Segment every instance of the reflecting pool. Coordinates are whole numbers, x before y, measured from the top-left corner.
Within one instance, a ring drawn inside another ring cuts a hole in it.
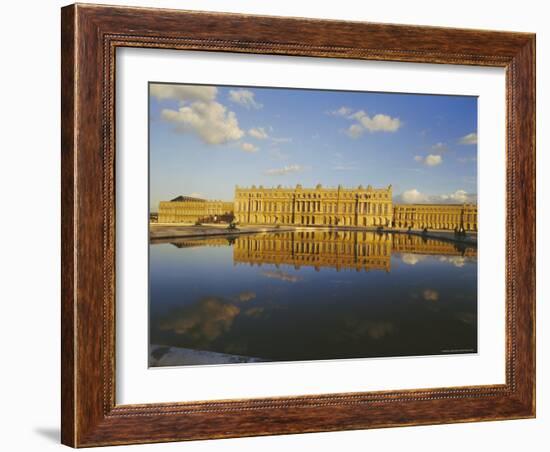
[[[291,361],[477,353],[477,248],[406,234],[341,231],[301,231],[198,238],[174,239],[166,243],[150,244],[149,366],[219,364],[266,361]]]

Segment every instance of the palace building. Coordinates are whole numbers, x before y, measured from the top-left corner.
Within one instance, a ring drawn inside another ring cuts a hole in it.
[[[400,204],[394,205],[393,212],[394,210],[393,226],[399,228],[453,230],[477,231],[477,205],[473,204]]]
[[[332,226],[391,226],[393,214],[392,205],[392,189],[391,185],[386,188],[377,188],[360,186],[354,189],[339,187],[333,188],[323,188],[320,184],[313,188],[306,188],[298,185],[294,188],[265,188],[261,186],[257,187],[245,188],[235,187],[235,217],[237,222],[249,224],[315,225]]]
[[[477,204],[394,204],[392,197],[392,186],[381,188],[365,187],[361,185],[356,188],[334,187],[325,188],[320,184],[313,188],[305,188],[300,185],[292,188],[284,187],[266,188],[262,186],[240,187],[235,188],[234,202],[212,201],[186,197],[179,197],[171,201],[159,203],[158,223],[194,223],[223,217],[243,225],[274,225],[376,227],[407,229],[428,229],[470,231],[477,231]]]
[[[179,196],[171,201],[161,201],[159,204],[158,219],[158,223],[178,223],[193,224],[200,222],[232,221],[233,217],[234,202],[214,201],[185,196]]]

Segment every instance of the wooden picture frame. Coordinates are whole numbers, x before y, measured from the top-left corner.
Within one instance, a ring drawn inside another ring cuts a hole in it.
[[[62,9],[62,443],[76,447],[328,431],[412,425],[528,418],[535,417],[535,38],[534,34],[288,18],[73,4]],[[119,47],[136,47],[429,63],[503,67],[506,71],[506,383],[501,385],[442,388],[253,399],[118,406],[115,402],[115,105],[115,50]]]

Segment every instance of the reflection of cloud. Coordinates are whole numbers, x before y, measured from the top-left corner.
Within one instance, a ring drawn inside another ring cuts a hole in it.
[[[373,339],[380,339],[388,335],[393,333],[396,329],[394,324],[389,322],[382,321],[380,322],[367,322],[367,327],[366,329],[369,335]]]
[[[197,303],[183,308],[169,314],[165,320],[160,323],[160,330],[170,331],[179,335],[187,335],[199,344],[209,343],[225,332],[229,330],[235,318],[240,312],[240,308],[232,304],[225,302],[221,299],[216,297],[207,297],[202,299]]]
[[[244,313],[244,315],[252,317],[258,317],[263,313],[265,309],[262,307],[254,307],[247,309]]]
[[[467,258],[462,256],[440,256],[439,259],[440,262],[446,262],[450,263],[456,267],[462,267],[466,264],[467,260]]]
[[[397,327],[391,322],[382,320],[380,321],[374,321],[370,320],[362,321],[357,318],[348,318],[346,324],[346,335],[350,336],[357,340],[362,340],[367,336],[372,339],[377,340],[382,338],[397,331]]]
[[[332,284],[339,285],[343,284],[345,285],[349,284],[353,284],[353,282],[348,280],[340,280],[332,279],[328,281],[328,282]]]
[[[238,300],[241,302],[246,302],[252,300],[256,298],[256,293],[251,291],[246,291],[238,294]]]
[[[406,253],[402,255],[401,259],[403,263],[410,265],[414,265],[421,261],[425,260],[426,257],[422,255],[418,255],[407,253]]]
[[[461,312],[456,314],[456,317],[462,322],[468,325],[472,325],[475,324],[476,318],[476,316],[472,313]]]
[[[276,270],[278,271],[265,271],[261,273],[264,276],[268,278],[277,279],[288,282],[290,282],[294,283],[299,281],[303,278],[298,277],[297,275],[293,275],[282,271],[280,270]]]
[[[438,301],[439,297],[439,293],[435,290],[431,289],[428,289],[424,290],[422,295],[425,300],[430,301]]]

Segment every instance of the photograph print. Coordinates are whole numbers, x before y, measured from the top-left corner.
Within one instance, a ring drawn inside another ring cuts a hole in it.
[[[149,114],[149,367],[214,365],[469,354],[477,353],[478,324],[477,205],[477,96],[466,96],[238,86],[221,86],[150,82],[148,88]]]

